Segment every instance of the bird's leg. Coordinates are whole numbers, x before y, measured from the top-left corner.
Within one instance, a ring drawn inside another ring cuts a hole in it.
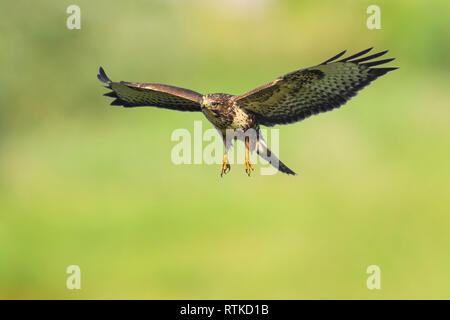
[[[221,171],[220,174],[222,178],[223,174],[227,174],[230,170],[231,169],[230,165],[227,161],[227,153],[225,153],[223,159],[223,163],[221,167]]]
[[[245,157],[245,170],[249,177],[250,176],[250,171],[251,173],[250,169],[251,170],[253,171],[254,169],[253,165],[250,163],[249,158],[249,138],[247,135],[245,138],[245,146],[246,150]]]
[[[220,174],[222,178],[223,176],[223,174],[227,174],[231,169],[230,165],[227,160],[228,148],[229,150],[230,144],[228,143],[227,142],[226,136],[223,132],[222,134],[223,141],[225,148],[225,152],[223,158],[223,162],[222,164]]]

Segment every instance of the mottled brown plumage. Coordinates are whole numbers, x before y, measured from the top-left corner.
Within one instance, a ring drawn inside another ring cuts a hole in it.
[[[289,174],[296,174],[276,158],[267,147],[259,132],[259,125],[271,126],[296,122],[315,114],[328,111],[339,107],[344,104],[360,90],[378,77],[398,68],[372,68],[395,59],[373,60],[385,54],[387,51],[365,56],[372,48],[337,61],[346,52],[346,50],[316,66],[295,71],[282,76],[271,82],[242,95],[232,95],[220,93],[203,95],[193,91],[168,85],[144,83],[124,82],[112,82],[101,67],[98,76],[99,80],[105,83],[113,91],[104,95],[116,98],[111,104],[127,107],[152,106],[182,111],[202,111],[206,117],[224,137],[227,129],[242,130],[254,129],[258,134],[256,144],[252,146],[245,140],[247,149],[256,150],[260,156],[267,160],[280,171]],[[221,173],[230,168],[225,155]],[[251,165],[246,157],[246,172],[250,174]]]

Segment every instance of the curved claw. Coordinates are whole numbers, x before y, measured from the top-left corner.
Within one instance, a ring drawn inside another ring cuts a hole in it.
[[[231,168],[230,164],[226,162],[226,161],[225,159],[221,167],[221,171],[220,174],[222,178],[223,176],[223,175],[228,173],[229,171],[230,173]]]
[[[254,171],[254,168],[252,164],[247,160],[245,162],[245,170],[249,177],[250,177],[251,171]]]

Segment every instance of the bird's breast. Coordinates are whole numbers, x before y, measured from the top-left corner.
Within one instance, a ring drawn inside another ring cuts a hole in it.
[[[233,117],[231,113],[229,112],[219,111],[215,111],[207,109],[202,109],[203,112],[206,117],[216,128],[221,130],[226,129],[231,125],[233,121]]]
[[[225,108],[214,112],[213,110],[203,109],[203,112],[208,120],[219,130],[224,133],[228,129],[232,129],[236,130],[239,129],[245,131],[251,128],[255,128],[257,125],[254,119],[249,114],[245,113],[242,109],[234,107],[235,108]]]
[[[235,113],[233,118],[233,122],[230,124],[231,129],[240,129],[245,131],[246,130],[250,128],[254,127],[254,119],[248,114],[241,109],[239,108],[235,108]]]

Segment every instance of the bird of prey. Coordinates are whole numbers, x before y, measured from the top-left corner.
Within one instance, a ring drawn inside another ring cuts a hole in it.
[[[360,90],[379,77],[398,68],[394,67],[375,67],[392,61],[394,58],[379,60],[373,60],[389,52],[385,51],[369,55],[365,55],[374,48],[370,48],[339,60],[347,52],[344,51],[316,66],[291,72],[278,78],[271,82],[241,95],[233,95],[221,93],[216,93],[203,95],[194,91],[173,86],[161,84],[128,82],[123,81],[115,82],[111,81],[101,66],[97,76],[99,80],[107,84],[107,88],[113,90],[103,95],[115,98],[110,105],[130,107],[150,106],[181,111],[202,112],[206,117],[222,135],[226,147],[220,172],[221,177],[230,170],[230,165],[227,160],[227,151],[230,145],[226,140],[226,130],[245,131],[252,129],[257,133],[256,141],[251,144],[248,135],[239,140],[244,140],[246,149],[245,160],[245,170],[249,177],[253,166],[249,160],[249,153],[255,150],[259,155],[280,171],[287,174],[294,175],[296,174],[279,160],[268,148],[260,132],[260,125],[269,126],[298,122],[310,116],[337,108],[344,104]]]

